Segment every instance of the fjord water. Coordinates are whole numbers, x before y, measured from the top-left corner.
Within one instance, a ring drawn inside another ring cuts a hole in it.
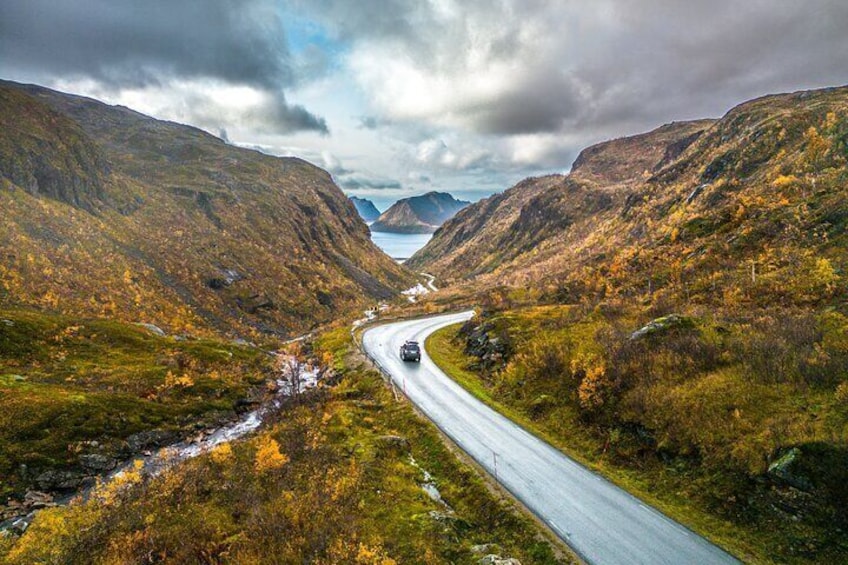
[[[406,234],[383,232],[371,231],[371,240],[388,255],[396,260],[401,261],[408,259],[431,239],[432,234]]]

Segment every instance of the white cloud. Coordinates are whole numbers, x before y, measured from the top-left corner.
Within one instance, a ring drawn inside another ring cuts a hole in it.
[[[772,92],[848,83],[848,3],[843,0],[687,0],[600,0],[589,3],[572,0],[249,0],[247,7],[225,0],[180,0],[168,14],[127,0],[114,0],[106,11],[102,0],[81,0],[72,6],[45,0],[11,0],[0,3],[0,51],[10,55],[0,60],[0,70],[6,78],[33,81],[123,104],[158,117],[194,124],[216,134],[224,129],[233,141],[275,154],[301,156],[331,171],[348,189],[385,195],[432,188],[454,191],[501,190],[526,175],[565,171],[580,149],[597,141],[645,131],[672,120],[717,116],[743,100]],[[292,22],[302,22],[309,30],[292,30]]]
[[[272,93],[263,88],[242,84],[234,84],[217,79],[204,78],[198,79],[165,78],[157,83],[136,86],[118,87],[88,78],[54,80],[51,87],[92,97],[114,104],[124,105],[140,112],[164,119],[191,124],[216,134],[222,129],[249,130],[256,133],[285,134],[303,130],[327,132],[326,122],[307,111],[302,106],[289,104],[281,93]]]

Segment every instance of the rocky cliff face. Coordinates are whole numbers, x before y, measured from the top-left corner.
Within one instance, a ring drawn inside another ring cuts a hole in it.
[[[367,301],[389,297],[412,282],[409,273],[380,252],[370,241],[368,230],[352,205],[326,172],[296,158],[279,158],[231,146],[193,127],[156,120],[128,109],[37,87],[3,82],[0,86],[0,204],[4,211],[0,224],[0,299],[3,303],[37,305],[90,315],[104,315],[199,331],[295,333]]]
[[[108,172],[104,158],[96,146],[84,133],[78,124],[64,115],[46,107],[20,90],[5,88],[0,91],[0,128],[4,132],[0,139],[0,175],[34,196],[44,196],[82,208],[91,210],[99,206],[104,196],[104,179]],[[49,131],[51,135],[42,135]]]
[[[470,204],[469,202],[458,200],[446,193],[431,192],[423,195],[400,200],[383,213],[370,228],[375,231],[399,233],[431,233],[435,231],[445,222],[451,218],[458,212]]]

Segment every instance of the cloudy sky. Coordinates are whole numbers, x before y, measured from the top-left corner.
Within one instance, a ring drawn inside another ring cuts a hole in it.
[[[299,155],[329,170],[347,193],[373,198],[381,209],[397,198],[438,188],[475,200],[532,175],[567,171],[580,148],[601,140],[641,132],[673,120],[720,116],[735,104],[766,93],[848,84],[848,0],[485,0],[1,0],[0,5],[0,78],[39,84],[123,104],[151,115],[197,125],[234,143],[281,155]]]

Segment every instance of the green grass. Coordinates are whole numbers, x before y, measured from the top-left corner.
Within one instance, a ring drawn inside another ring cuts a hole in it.
[[[268,362],[262,352],[214,340],[183,341],[155,336],[144,328],[107,320],[81,319],[29,310],[0,310],[0,497],[32,486],[30,480],[46,470],[78,468],[80,446],[85,442],[97,441],[119,452],[122,440],[135,433],[153,429],[184,432],[197,425],[210,424],[232,413],[234,402],[246,395],[250,387],[261,384],[266,376]],[[182,384],[173,384],[173,377],[188,377]]]
[[[408,403],[396,400],[379,375],[354,348],[347,327],[319,336],[313,353],[319,358],[333,357],[339,372],[334,383],[284,408],[277,420],[253,438],[231,444],[231,453],[219,452],[197,458],[148,481],[132,483],[122,491],[79,505],[43,512],[19,541],[0,540],[0,562],[14,564],[48,561],[89,563],[140,562],[152,555],[174,562],[257,563],[303,562],[380,564],[409,563],[475,563],[483,556],[470,551],[474,545],[492,543],[499,546],[495,553],[518,558],[524,565],[570,563],[568,557],[558,558],[552,542],[509,501],[497,496],[474,470],[460,462],[444,443],[433,425],[415,413]],[[271,438],[288,461],[271,471],[257,470],[258,446],[266,445]],[[450,513],[422,490],[423,470],[429,472],[453,513],[448,520],[436,520],[430,512]],[[386,441],[387,436],[401,436],[401,443]]]
[[[541,422],[535,421],[517,405],[505,402],[493,394],[491,385],[476,372],[468,368],[474,361],[464,351],[455,338],[461,323],[441,329],[432,334],[425,343],[428,354],[442,370],[477,398],[532,433],[590,469],[601,474],[619,486],[748,562],[769,562],[771,537],[768,532],[747,529],[711,514],[691,503],[682,486],[683,478],[655,468],[641,470],[614,464],[604,454],[603,441],[579,424],[575,413],[562,409]]]

